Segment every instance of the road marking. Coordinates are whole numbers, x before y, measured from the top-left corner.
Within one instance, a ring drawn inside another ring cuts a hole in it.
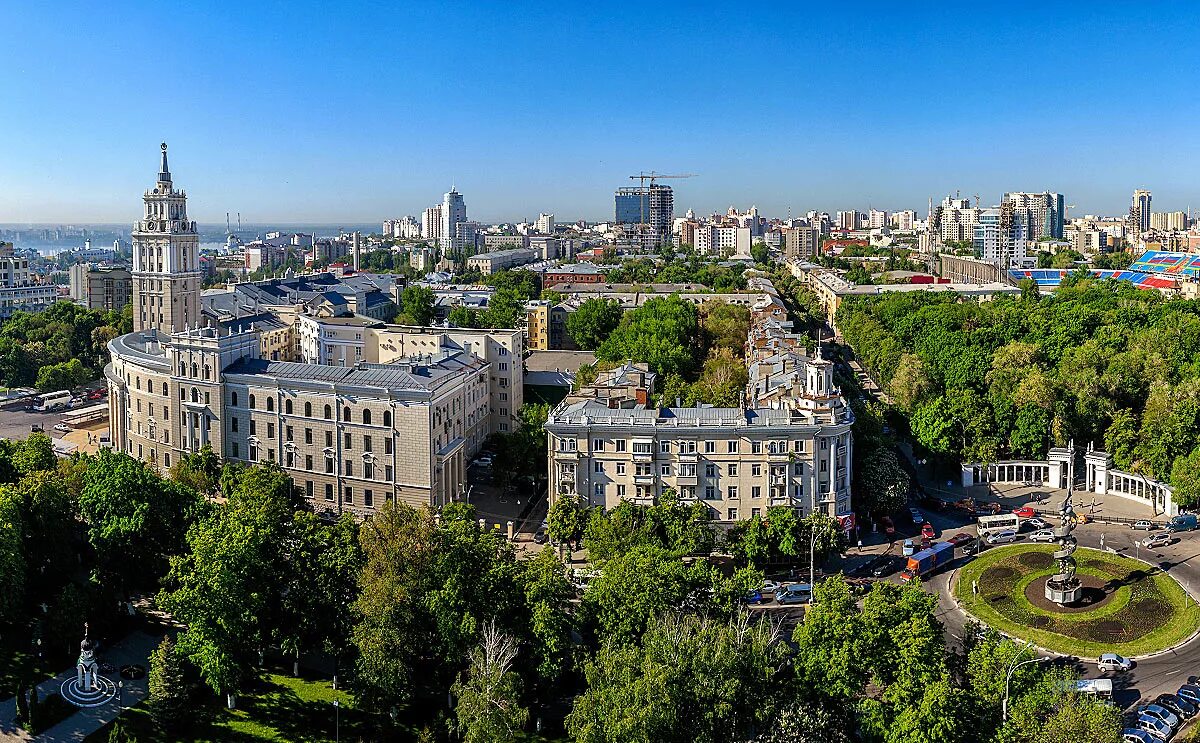
[[[1165,672],[1164,675],[1171,675],[1175,674],[1180,673],[1182,669],[1176,669],[1176,670]]]

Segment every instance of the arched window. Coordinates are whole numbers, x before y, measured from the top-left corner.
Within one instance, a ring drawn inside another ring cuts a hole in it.
[[[285,413],[289,415],[293,414],[293,402],[288,398],[285,402]]]
[[[231,406],[238,406],[238,395],[236,391],[232,391],[231,394]]]
[[[391,415],[390,411],[384,411],[383,416],[383,424],[386,428],[391,426]]]
[[[328,405],[324,405],[324,418],[327,420],[331,419],[331,407]]]
[[[179,376],[186,376],[186,363],[181,360],[179,371]]]
[[[249,396],[249,405],[250,409],[255,409],[256,403],[255,395],[251,394]]]
[[[342,420],[346,422],[351,422],[351,412],[349,406],[344,406]]]
[[[266,408],[268,412],[274,412],[274,406],[273,397],[268,397],[266,401]]]
[[[135,380],[135,385],[136,389],[140,391],[141,389],[141,384],[140,377],[136,377]]]
[[[372,424],[371,414],[371,410],[364,409],[362,416],[362,420],[363,424],[368,425]]]
[[[192,377],[195,378],[199,377],[198,364],[194,362],[192,364]]]
[[[312,406],[310,402],[305,402],[304,410],[304,414],[307,418],[312,416]]]

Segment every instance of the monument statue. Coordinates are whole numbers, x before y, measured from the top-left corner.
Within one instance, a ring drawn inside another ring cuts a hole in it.
[[[1045,588],[1045,599],[1061,605],[1065,605],[1077,602],[1082,592],[1082,583],[1076,575],[1076,562],[1073,555],[1077,548],[1077,539],[1071,534],[1078,522],[1072,503],[1072,491],[1068,483],[1067,495],[1060,508],[1060,525],[1053,531],[1059,549],[1052,554],[1058,565],[1058,572],[1047,581]]]
[[[77,663],[77,669],[76,688],[80,691],[86,693],[95,690],[97,686],[98,664],[94,656],[94,648],[89,636],[89,625],[85,622],[85,636],[81,643],[79,657]]]

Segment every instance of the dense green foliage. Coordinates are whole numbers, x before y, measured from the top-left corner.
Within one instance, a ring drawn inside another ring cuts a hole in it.
[[[707,257],[691,254],[669,260],[640,258],[623,261],[606,275],[606,282],[612,284],[645,284],[658,283],[681,284],[698,284],[717,292],[741,291],[746,288],[745,266],[736,262],[726,264]]]
[[[571,338],[581,350],[596,350],[620,324],[623,312],[619,301],[600,298],[585,300],[574,312],[567,315],[566,328]]]
[[[103,366],[108,360],[107,343],[119,335],[132,331],[132,314],[127,306],[123,312],[107,312],[85,309],[71,302],[62,301],[54,304],[42,312],[34,314],[18,311],[0,325],[0,386],[36,386],[43,391],[70,389],[98,376]]]
[[[978,303],[922,292],[849,300],[839,309],[838,324],[845,338],[902,410],[909,414],[914,438],[930,451],[950,458],[989,461],[1012,457],[1043,458],[1049,446],[1063,446],[1071,439],[1103,445],[1119,468],[1170,481],[1180,489],[1180,505],[1197,503],[1189,477],[1191,456],[1200,442],[1200,302],[1166,298],[1125,285],[1072,275],[1052,296],[1027,295]]]
[[[402,290],[399,303],[399,311],[394,320],[397,324],[415,326],[428,326],[434,318],[434,295],[432,289],[424,286],[408,286]]]

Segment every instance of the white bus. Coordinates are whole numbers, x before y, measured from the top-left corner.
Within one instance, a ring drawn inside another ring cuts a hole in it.
[[[34,409],[39,412],[47,412],[67,407],[72,398],[70,391],[65,390],[61,390],[56,392],[47,393],[40,396],[35,404]]]
[[[1015,532],[1019,532],[1020,526],[1020,520],[1017,515],[1009,513],[989,516],[982,516],[978,517],[978,531],[980,536],[984,536],[991,532],[1010,530]]]
[[[1075,682],[1062,682],[1061,686],[1062,690],[1068,692],[1073,691],[1078,694],[1092,696],[1107,701],[1111,701],[1113,692],[1113,681],[1109,677],[1099,679],[1081,679]]]

